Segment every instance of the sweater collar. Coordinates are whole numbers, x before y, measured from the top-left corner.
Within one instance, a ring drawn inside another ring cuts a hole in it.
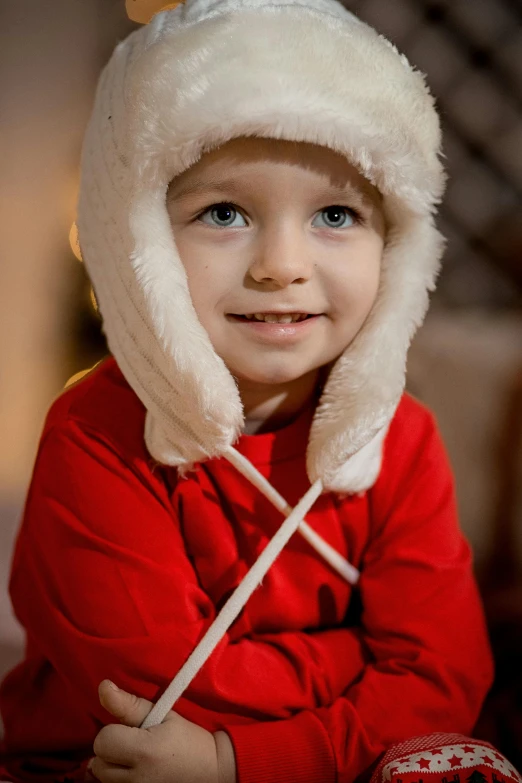
[[[299,456],[305,457],[309,438],[309,434],[316,402],[314,398],[289,424],[275,430],[258,434],[242,434],[234,445],[235,449],[248,459],[252,463],[257,466],[282,462],[293,459]]]

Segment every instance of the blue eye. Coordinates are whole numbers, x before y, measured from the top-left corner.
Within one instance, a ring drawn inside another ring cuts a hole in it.
[[[243,222],[239,224],[239,228],[247,225],[244,219],[232,204],[225,202],[217,204],[213,205],[199,215],[198,219],[202,222],[208,225],[214,225],[220,227],[238,227],[238,224],[234,225],[235,219],[239,217]],[[210,216],[210,221],[203,219],[207,216]]]
[[[352,210],[342,206],[333,205],[322,210],[318,214],[318,216],[326,216],[325,221],[326,221],[323,225],[319,224],[319,227],[338,228],[345,228],[353,226],[357,223],[357,219]],[[317,228],[315,221],[311,224]]]

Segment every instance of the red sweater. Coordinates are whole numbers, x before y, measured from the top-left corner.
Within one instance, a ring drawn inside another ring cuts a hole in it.
[[[311,526],[362,571],[359,589],[353,589],[296,533],[221,643],[174,709],[212,732],[222,727],[232,736],[240,783],[351,783],[393,742],[435,731],[470,733],[492,678],[492,665],[482,612],[472,572],[469,548],[457,525],[452,474],[431,413],[409,395],[404,395],[386,438],[382,471],[374,487],[361,497],[323,494],[306,517]],[[55,401],[46,420],[13,561],[10,589],[14,611],[27,633],[26,658],[7,676],[0,689],[0,708],[5,724],[6,750],[20,759],[6,763],[13,780],[44,780],[43,768],[65,770],[92,755],[92,743],[101,726],[114,720],[98,703],[97,685],[108,677],[125,689],[154,701],[170,682],[230,594],[282,522],[281,514],[224,459],[207,461],[182,480],[175,469],[155,464],[143,445],[144,409],[111,357]],[[310,408],[290,425],[273,433],[243,436],[236,445],[292,505],[309,487],[304,465],[312,412]]]

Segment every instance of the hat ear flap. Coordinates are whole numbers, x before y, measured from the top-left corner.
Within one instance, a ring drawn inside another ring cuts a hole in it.
[[[149,22],[153,16],[161,11],[173,9],[185,0],[179,0],[175,2],[166,3],[165,0],[126,0],[126,8],[127,14],[132,21],[144,24]]]

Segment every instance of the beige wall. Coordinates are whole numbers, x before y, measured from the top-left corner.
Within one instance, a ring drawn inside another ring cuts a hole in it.
[[[81,141],[99,71],[118,39],[130,29],[121,0],[0,0],[0,431],[0,679],[21,654],[22,635],[11,613],[6,589],[11,552],[22,503],[26,493],[43,419],[53,397],[59,393],[69,374],[78,368],[71,344],[71,324],[77,300],[81,269],[70,252],[68,241],[69,228],[74,217]]]
[[[68,230],[74,217],[81,141],[99,71],[117,40],[129,27],[121,0],[2,0],[0,7],[0,122],[1,128],[0,229],[0,494],[16,498],[25,490],[32,464],[41,424],[51,399],[62,387],[69,368],[69,331],[79,273],[68,247]]]

